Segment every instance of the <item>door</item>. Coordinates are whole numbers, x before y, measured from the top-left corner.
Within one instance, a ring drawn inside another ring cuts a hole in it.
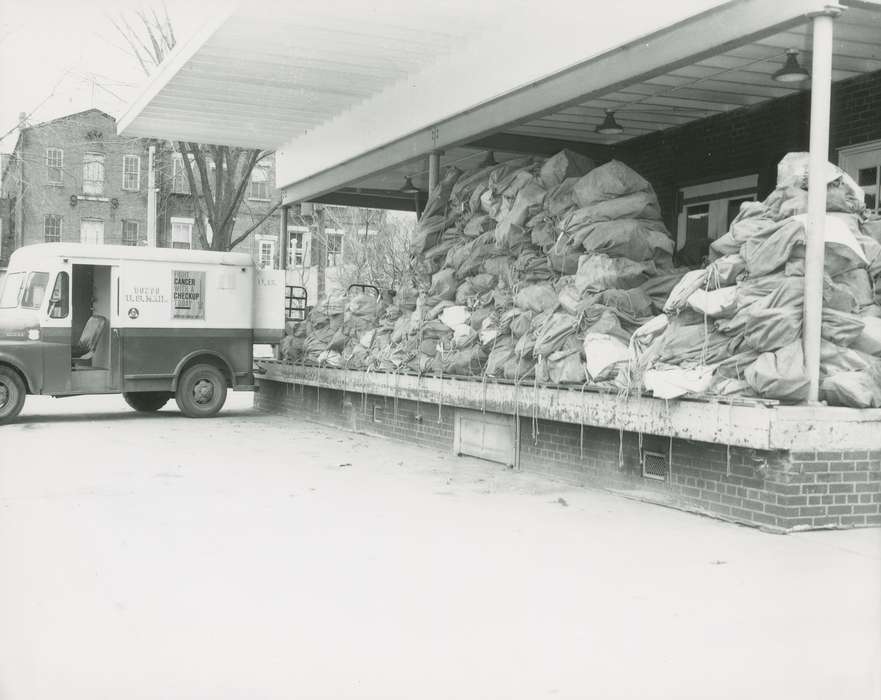
[[[839,166],[852,177],[865,193],[865,201],[867,208],[876,214],[881,213],[881,140],[840,150]]]
[[[48,304],[41,320],[41,339],[43,343],[44,375],[43,394],[64,393],[70,390],[71,366],[71,342],[72,324],[70,271],[66,269],[56,273],[54,280],[51,284]]]
[[[91,244],[103,244],[104,240],[104,222],[100,220],[95,220],[85,219],[81,221],[81,242]]]
[[[285,323],[285,274],[284,270],[258,269],[255,273],[255,280],[253,320],[254,343],[279,343],[284,333]]]

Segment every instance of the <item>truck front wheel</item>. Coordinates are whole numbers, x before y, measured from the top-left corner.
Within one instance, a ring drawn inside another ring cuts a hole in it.
[[[179,408],[184,415],[193,418],[204,418],[216,415],[224,405],[227,393],[227,382],[220,370],[210,364],[197,364],[184,371],[179,380],[175,397]]]
[[[26,387],[18,373],[10,368],[0,366],[0,424],[10,422],[21,412],[26,396]]]
[[[123,398],[130,407],[139,412],[154,412],[160,410],[174,395],[170,392],[129,392],[123,394]]]

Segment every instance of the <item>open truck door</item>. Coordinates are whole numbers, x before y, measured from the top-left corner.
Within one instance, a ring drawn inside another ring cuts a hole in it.
[[[255,281],[253,321],[253,339],[255,344],[276,344],[280,342],[284,334],[285,326],[285,271],[267,269],[255,271]]]

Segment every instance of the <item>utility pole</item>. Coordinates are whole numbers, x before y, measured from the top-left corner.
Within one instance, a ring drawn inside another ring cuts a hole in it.
[[[317,299],[321,299],[325,296],[326,280],[327,249],[325,231],[325,212],[323,206],[317,205],[315,207],[316,250],[317,256],[317,282],[316,287]]]
[[[151,247],[156,247],[157,243],[157,204],[155,174],[155,161],[156,149],[155,145],[150,145],[148,149],[147,163],[148,169],[147,198],[147,245]]]

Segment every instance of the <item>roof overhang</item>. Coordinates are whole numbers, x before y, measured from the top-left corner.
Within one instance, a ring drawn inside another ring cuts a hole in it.
[[[442,151],[443,164],[477,165],[487,147],[513,155],[517,143],[568,145],[598,155],[623,140],[799,91],[770,80],[787,48],[799,48],[809,65],[811,16],[830,7],[821,0],[683,0],[678,3],[640,3],[639,12],[616,13],[603,6],[593,11],[582,2],[551,0],[541,3],[515,2],[479,11],[458,1],[434,6],[388,0],[384,3],[331,2],[303,13],[284,4],[256,12],[242,6],[228,10],[169,58],[147,90],[120,121],[120,133],[276,149],[277,182],[286,201],[295,202],[361,192],[394,192],[406,173],[424,183],[426,153]],[[881,68],[881,0],[844,0],[845,12],[836,23],[835,81]],[[625,134],[604,137],[593,130],[606,109],[615,109]]]

